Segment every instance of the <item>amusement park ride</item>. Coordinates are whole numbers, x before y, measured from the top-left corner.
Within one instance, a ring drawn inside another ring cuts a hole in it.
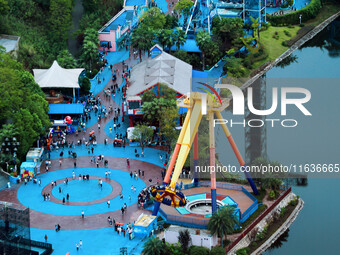
[[[176,189],[177,182],[192,145],[194,142],[194,165],[198,164],[198,128],[203,116],[206,115],[209,122],[209,138],[210,160],[210,167],[215,167],[215,145],[214,122],[214,116],[218,119],[223,119],[221,113],[225,108],[229,106],[229,100],[225,98],[221,99],[213,87],[203,84],[213,91],[216,95],[198,92],[192,92],[178,99],[177,104],[180,107],[186,107],[188,110],[186,117],[172,156],[162,185],[154,187],[151,192],[156,201],[152,215],[156,216],[162,203],[169,206],[177,207],[181,207],[185,206],[187,202],[184,194]],[[245,168],[245,163],[236,145],[226,124],[221,122],[224,132],[241,167]],[[216,175],[215,171],[210,171],[211,183],[211,197],[212,213],[217,212],[216,193]],[[254,193],[259,194],[256,186],[249,173],[245,172],[246,177]],[[197,187],[198,181],[197,174],[193,182]]]

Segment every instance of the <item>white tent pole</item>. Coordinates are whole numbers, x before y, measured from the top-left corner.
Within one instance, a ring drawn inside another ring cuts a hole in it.
[[[75,103],[75,88],[73,88],[73,103]]]

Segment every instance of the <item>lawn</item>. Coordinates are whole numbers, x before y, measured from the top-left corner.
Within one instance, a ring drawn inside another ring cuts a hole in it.
[[[262,44],[265,48],[268,54],[268,60],[274,60],[280,55],[285,52],[288,48],[287,46],[283,46],[281,42],[289,40],[297,35],[297,33],[300,28],[299,26],[292,26],[291,28],[287,27],[276,27],[270,26],[267,30],[263,31],[260,32],[260,40]]]
[[[329,1],[330,2],[326,2],[322,8],[317,16],[313,19],[306,22],[306,25],[311,25],[316,26],[331,16],[339,11],[340,11],[340,6],[339,4],[335,2]]]

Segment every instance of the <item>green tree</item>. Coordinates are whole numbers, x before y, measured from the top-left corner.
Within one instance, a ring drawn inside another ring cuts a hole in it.
[[[178,135],[178,133],[176,129],[176,123],[179,117],[178,111],[178,107],[170,106],[172,107],[168,107],[161,109],[160,122],[160,133],[166,137],[166,141],[168,146],[172,146],[170,145],[177,139]]]
[[[177,108],[176,101],[176,95],[175,91],[171,89],[165,84],[159,83],[156,90],[149,90],[143,93],[142,98],[143,103],[142,107],[144,114],[143,119],[151,125],[156,124],[159,126],[162,120],[162,116],[164,112],[172,108]]]
[[[224,255],[226,254],[225,249],[219,246],[216,246],[212,248],[210,252],[210,255]]]
[[[214,35],[222,44],[225,50],[226,49],[235,48],[237,49],[243,46],[241,41],[240,38],[244,36],[244,32],[243,28],[244,24],[243,19],[239,18],[214,17],[213,22],[212,31]]]
[[[244,77],[246,73],[246,69],[244,68],[242,64],[242,60],[233,56],[229,58],[228,58],[226,63],[225,66],[226,69],[228,74],[233,77],[239,78]]]
[[[153,238],[150,238],[144,243],[143,248],[144,248],[142,252],[143,255],[161,255],[165,254],[165,246],[162,241],[159,238],[155,237],[151,237]]]
[[[188,229],[183,230],[179,231],[178,240],[179,244],[180,243],[184,253],[188,253],[187,252],[192,240],[191,237],[190,233],[189,233]]]
[[[192,255],[209,255],[209,249],[205,247],[201,246],[192,246],[190,249],[190,250],[189,254]]]
[[[154,132],[152,127],[149,127],[145,125],[137,125],[133,131],[132,136],[133,134],[133,138],[139,142],[143,152],[144,152],[145,145],[146,147],[152,140],[153,134]]]
[[[37,84],[36,84],[32,75],[23,69],[23,65],[12,59],[6,54],[0,52],[0,113],[0,125],[6,128],[10,128],[5,123],[12,123],[21,146],[18,149],[18,157],[22,159],[37,138],[41,135],[45,133],[50,125],[48,114],[48,104],[44,97],[43,93]]]
[[[50,2],[49,22],[50,26],[49,30],[52,41],[55,45],[52,46],[61,49],[66,47],[66,41],[68,37],[68,32],[71,25],[71,16],[73,0],[55,0]]]
[[[75,68],[77,67],[77,63],[75,58],[72,55],[67,49],[65,49],[60,52],[57,57],[57,61],[60,66],[64,68],[70,69],[71,68]]]
[[[98,35],[96,30],[92,28],[89,28],[85,30],[84,37],[82,52],[82,58],[84,62],[85,63],[89,63],[89,69],[91,72],[93,67],[94,69],[94,64],[98,59],[98,46],[99,42]]]
[[[253,36],[255,37],[256,41],[258,41],[259,43],[260,37],[260,27],[259,18],[256,18],[256,19],[251,16],[250,18],[251,20],[251,24],[252,22],[251,26],[253,30]]]
[[[209,221],[208,226],[207,226],[212,235],[216,235],[221,238],[222,247],[223,245],[224,236],[233,233],[235,226],[239,224],[239,223],[235,214],[234,208],[233,208],[229,206],[224,206],[226,207],[219,208],[212,216]]]
[[[193,5],[193,1],[189,0],[180,0],[175,4],[174,11],[176,11],[178,13],[182,13],[184,16],[184,23],[186,23],[188,18],[190,14],[191,8]]]
[[[216,42],[212,41],[209,41],[206,47],[208,50],[205,51],[205,59],[206,65],[212,66],[219,61],[222,56],[222,52],[220,51],[219,47]]]
[[[166,21],[164,27],[164,29],[172,29],[178,26],[178,18],[176,16],[172,15],[166,15],[165,17]]]
[[[202,52],[202,59],[203,71],[205,68],[205,53],[209,50],[209,46],[211,38],[210,34],[208,32],[201,30],[197,33],[197,34],[195,39],[197,44],[199,48]]]
[[[79,77],[79,79],[80,91],[82,95],[88,95],[90,91],[91,87],[91,85],[90,81],[88,77]]]
[[[167,31],[170,31],[166,29],[161,29],[159,30],[155,33],[156,40],[157,40],[161,45],[163,49],[164,49],[167,42],[167,39],[168,35]]]
[[[10,9],[7,1],[5,0],[0,0],[0,14],[3,15],[7,14],[9,10]]]
[[[140,61],[142,61],[142,52],[144,51],[148,51],[149,53],[150,48],[153,46],[154,42],[153,42],[155,35],[154,30],[150,28],[145,28],[141,26],[139,26],[133,31],[131,39],[132,45],[134,48],[138,50],[139,54]]]
[[[176,255],[184,255],[182,249],[178,243],[172,244],[166,243],[167,248],[166,250],[168,251],[167,254]]]
[[[160,8],[156,7],[151,7],[147,12],[146,11],[140,19],[140,24],[141,22],[142,27],[146,28],[150,28],[154,30],[161,29],[163,29],[165,24],[166,24],[166,19],[164,14],[162,13]]]
[[[281,173],[280,173],[269,172],[264,175],[262,174],[254,174],[254,176],[253,177],[259,180],[262,188],[269,189],[275,192],[279,191],[282,184],[283,184],[282,180],[285,176]],[[271,166],[275,167],[276,166],[280,167],[280,163],[276,161],[270,161],[262,157],[257,157],[251,164],[251,166]]]
[[[185,31],[182,30],[178,28],[174,31],[173,35],[173,39],[177,48],[178,51],[182,45],[183,46],[185,43],[187,38],[187,34],[186,36]]]
[[[165,43],[166,47],[168,47],[170,53],[171,51],[171,47],[175,44],[174,35],[173,31],[171,30],[165,30]]]

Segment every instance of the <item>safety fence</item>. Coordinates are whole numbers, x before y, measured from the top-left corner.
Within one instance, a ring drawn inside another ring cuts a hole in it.
[[[226,189],[242,191],[242,187],[244,189],[241,185],[238,185],[226,183],[217,182],[216,185],[217,188]],[[193,183],[184,185],[183,188],[184,189],[189,189],[197,187],[210,187],[211,185],[212,184],[208,181],[201,181],[196,185]]]
[[[291,194],[291,187],[290,187],[268,208],[252,223],[241,233],[239,237],[226,248],[226,252],[230,251],[231,249],[235,247],[237,243],[241,241],[248,233],[253,230],[256,225],[274,209],[290,192]]]
[[[258,202],[256,198],[248,191],[242,186],[240,185],[225,183],[217,182],[216,185],[217,188],[233,190],[241,191],[247,195],[253,202],[251,206],[241,214],[239,219],[241,224],[242,223],[248,219],[250,215],[252,215],[258,208]],[[208,181],[201,181],[196,185],[193,183],[184,185],[184,189],[188,189],[198,187],[210,187],[210,182]]]

